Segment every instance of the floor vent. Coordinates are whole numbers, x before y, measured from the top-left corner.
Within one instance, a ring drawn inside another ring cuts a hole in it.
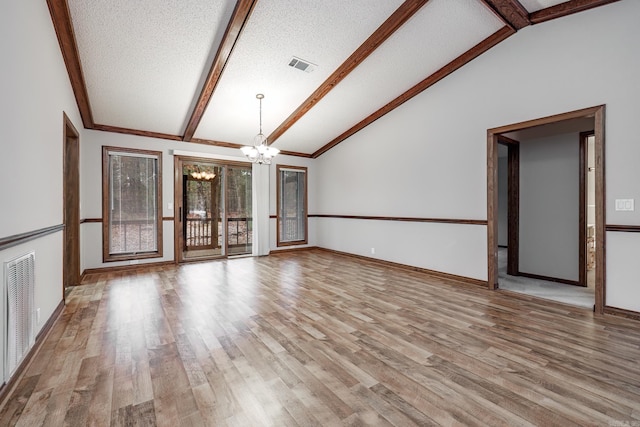
[[[5,290],[4,294],[5,302],[4,307],[7,311],[4,317],[6,324],[4,331],[4,347],[5,351],[4,370],[4,377],[5,381],[11,377],[35,342],[34,328],[35,258],[35,253],[31,252],[5,263]]]

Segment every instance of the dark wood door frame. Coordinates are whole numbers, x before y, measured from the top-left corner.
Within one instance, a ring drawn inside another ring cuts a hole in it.
[[[605,105],[598,106],[500,127],[487,130],[487,205],[488,285],[489,289],[497,289],[498,285],[497,245],[498,215],[498,142],[500,134],[522,130],[527,128],[579,118],[593,118],[594,122],[595,180],[596,194],[595,199],[596,245],[595,312],[602,315],[606,302],[605,237]]]
[[[503,135],[497,135],[497,142],[507,147],[508,152],[507,193],[508,215],[508,222],[507,226],[508,230],[508,247],[507,274],[512,275],[519,275],[519,190],[520,186],[519,178],[520,150],[519,141],[514,140]]]
[[[63,218],[64,222],[63,253],[63,299],[65,294],[65,287],[80,285],[80,213],[79,190],[80,183],[79,172],[79,134],[67,115],[63,112]]]
[[[588,160],[587,140],[589,136],[594,135],[594,130],[585,132],[581,132],[579,136],[579,206],[580,212],[579,219],[579,285],[587,288],[587,222],[588,209],[587,196],[587,182]]]

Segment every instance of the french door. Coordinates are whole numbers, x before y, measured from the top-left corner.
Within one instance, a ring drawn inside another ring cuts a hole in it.
[[[176,156],[174,161],[175,171],[175,214],[174,218],[176,241],[175,250],[177,262],[196,261],[236,255],[250,254],[252,250],[252,213],[251,166],[209,159]]]

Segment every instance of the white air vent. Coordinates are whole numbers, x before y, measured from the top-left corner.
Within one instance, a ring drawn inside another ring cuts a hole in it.
[[[3,306],[7,311],[3,317],[6,322],[4,329],[4,354],[6,358],[4,362],[4,381],[8,380],[15,371],[35,342],[34,325],[34,303],[35,281],[34,275],[35,265],[35,253],[31,252],[5,263],[5,274],[3,298],[5,302]]]
[[[293,56],[289,63],[289,66],[304,71],[308,73],[312,72],[315,69],[316,65],[311,63],[307,61]]]

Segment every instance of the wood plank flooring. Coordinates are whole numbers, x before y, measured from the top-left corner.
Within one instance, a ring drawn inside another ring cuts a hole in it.
[[[125,425],[192,426],[404,426],[459,425],[516,426],[640,426],[640,322],[616,317],[596,317],[590,311],[485,289],[319,250],[311,250],[260,257],[138,269],[127,272],[95,274],[71,292],[63,314],[0,411],[0,425],[45,426]]]

